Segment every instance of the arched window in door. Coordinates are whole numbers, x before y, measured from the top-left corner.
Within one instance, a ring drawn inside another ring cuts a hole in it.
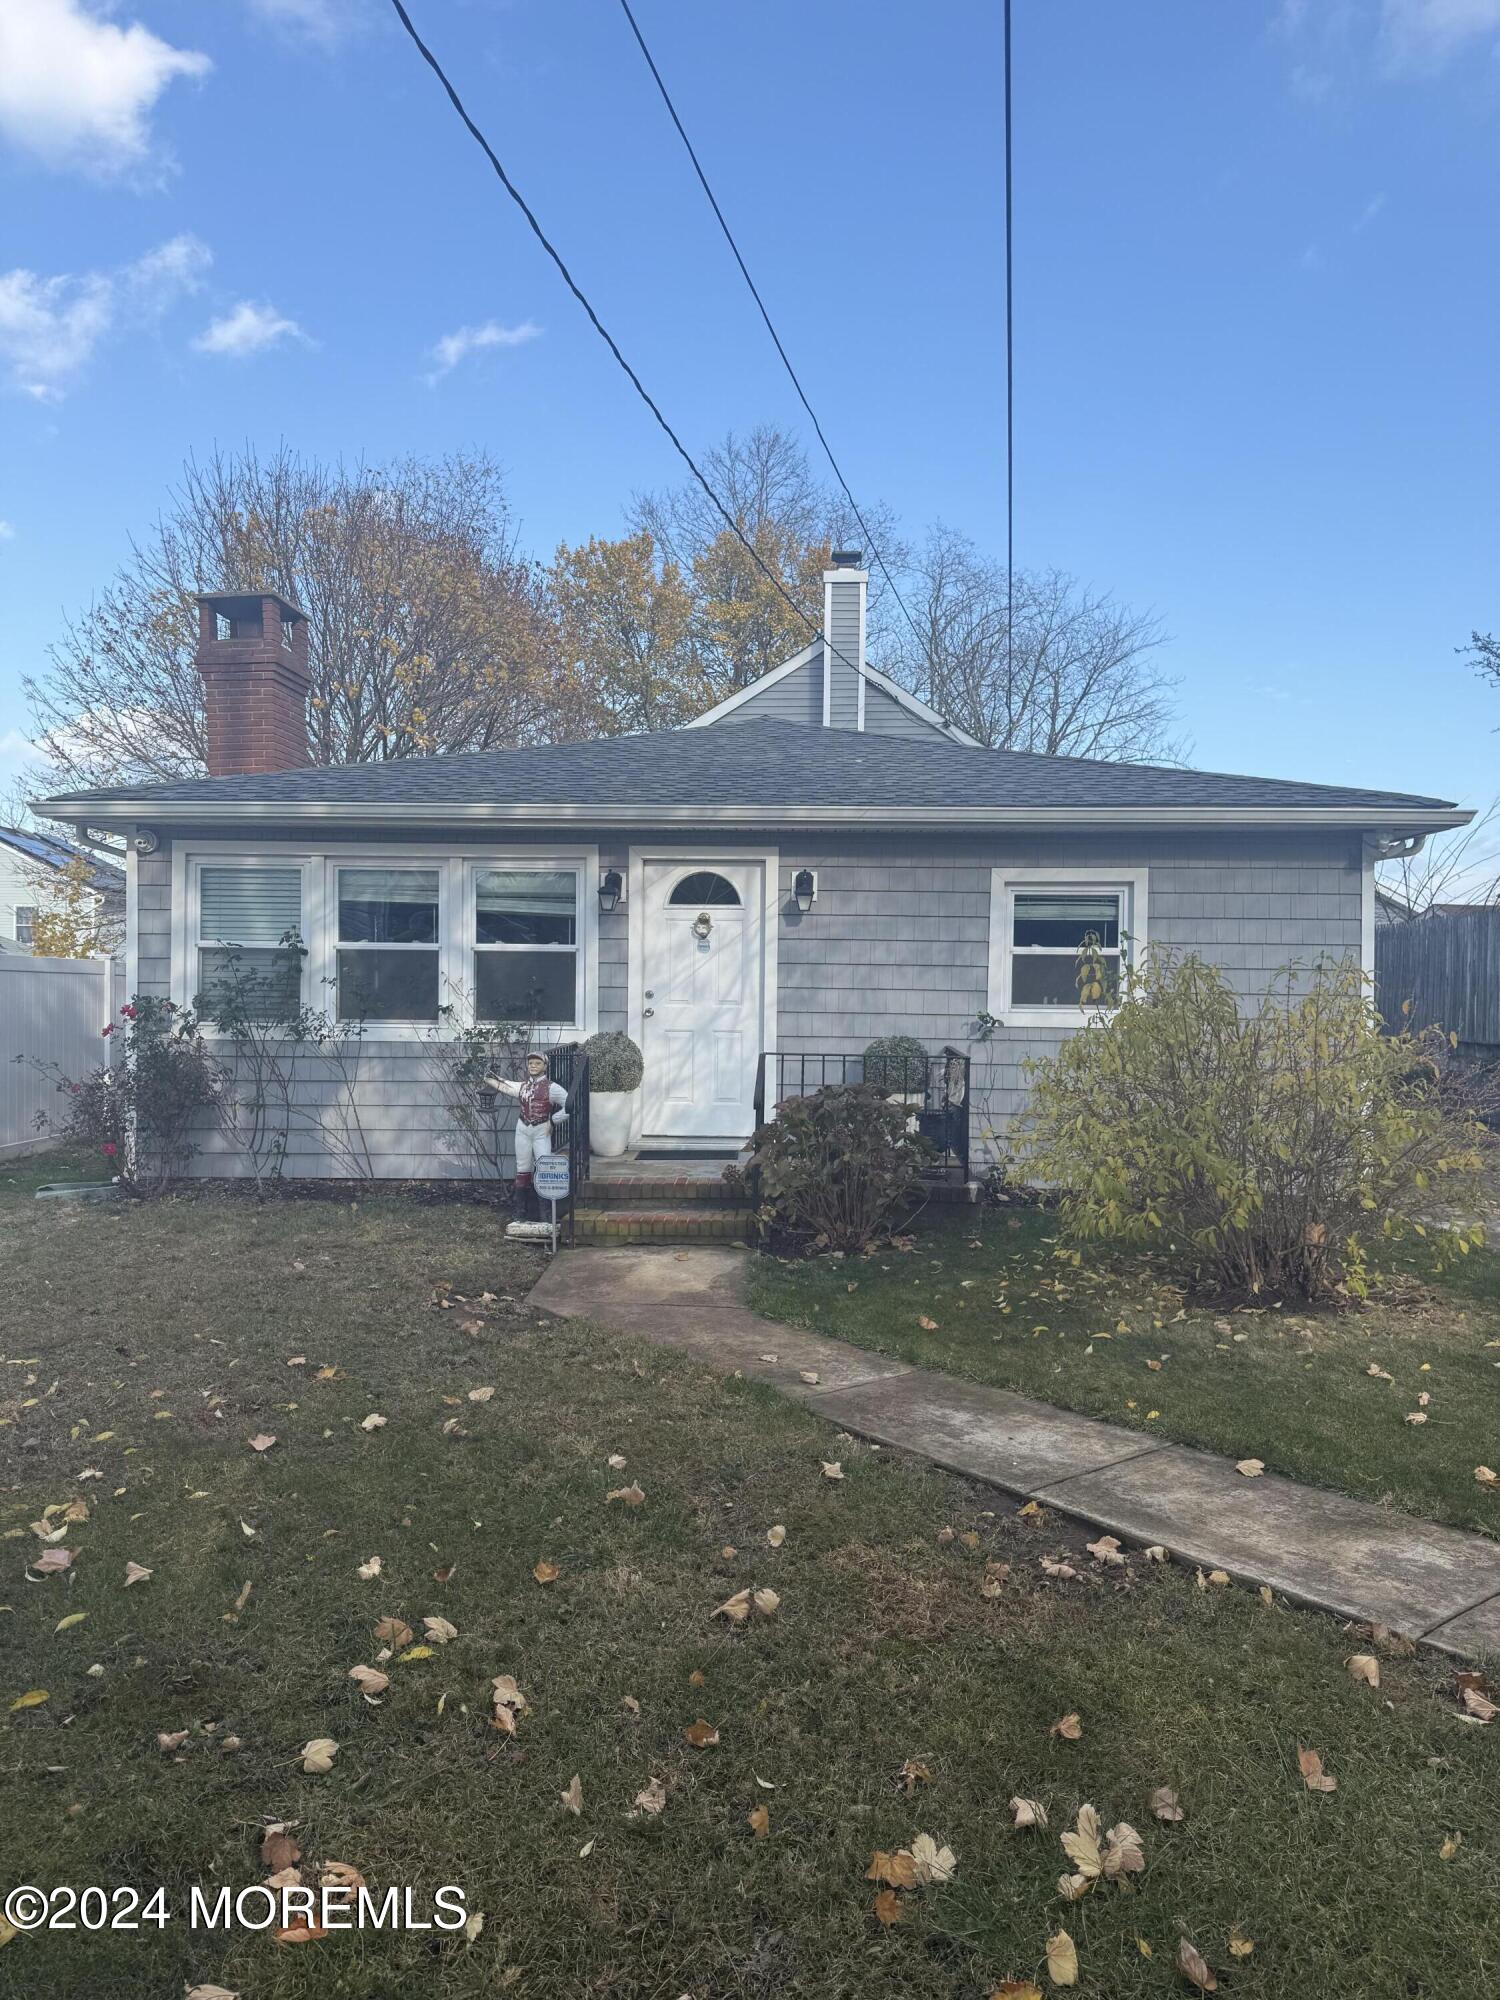
[[[690,906],[698,908],[740,906],[740,895],[732,883],[716,872],[704,870],[690,873],[682,878],[673,889],[668,900],[672,906]]]

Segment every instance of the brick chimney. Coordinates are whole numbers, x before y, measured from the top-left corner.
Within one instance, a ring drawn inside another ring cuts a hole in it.
[[[824,726],[848,730],[865,729],[865,650],[868,571],[864,569],[861,550],[840,550],[832,552],[829,568],[823,572],[824,592]]]
[[[213,777],[276,772],[308,764],[306,705],[310,682],[307,660],[307,618],[299,608],[274,593],[198,593],[199,633],[196,664],[204,682],[208,774]]]

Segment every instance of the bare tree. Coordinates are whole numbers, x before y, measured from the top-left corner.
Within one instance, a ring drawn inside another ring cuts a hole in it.
[[[1481,675],[1491,680],[1500,690],[1500,640],[1492,634],[1481,633],[1476,629],[1471,632],[1469,647],[1457,649],[1462,657],[1468,660]]]
[[[649,534],[660,558],[679,572],[693,594],[692,641],[709,703],[748,685],[804,647],[822,627],[822,572],[833,548],[860,547],[871,570],[870,631],[877,634],[890,610],[873,549],[846,499],[815,479],[805,452],[793,436],[769,425],[740,436],[732,433],[702,456],[705,475],[760,561],[749,553],[700,486],[691,481],[664,493],[637,495],[628,513],[632,530]],[[865,527],[894,571],[907,559],[888,508],[874,503],[862,508]]]
[[[905,625],[891,621],[886,665],[905,685],[986,746],[1078,757],[1164,762],[1181,761],[1183,746],[1172,737],[1174,681],[1157,670],[1153,656],[1166,638],[1159,618],[1123,607],[1058,570],[1018,573],[1014,577],[1012,633],[1004,567],[983,556],[968,537],[941,525],[932,532],[912,568],[908,602],[921,635],[920,643]]]
[[[1395,857],[1377,865],[1377,882],[1387,898],[1386,911],[1394,921],[1419,916],[1439,908],[1500,903],[1500,802],[1499,798],[1465,827],[1430,837],[1416,854]]]
[[[192,593],[200,588],[273,589],[297,602],[310,616],[309,747],[314,763],[338,764],[515,744],[566,734],[578,692],[556,646],[542,577],[518,554],[500,473],[478,454],[347,468],[307,462],[284,448],[264,460],[252,450],[188,464],[167,510],[113,581],[52,651],[50,668],[26,684],[49,781],[77,785],[200,774],[204,768],[203,689],[193,663],[196,627]]]

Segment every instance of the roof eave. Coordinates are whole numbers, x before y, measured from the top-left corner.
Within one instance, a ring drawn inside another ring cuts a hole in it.
[[[744,828],[864,826],[951,829],[991,826],[1030,826],[1062,831],[1104,827],[1330,828],[1432,833],[1468,824],[1473,811],[1455,807],[1368,804],[1233,806],[1024,806],[904,807],[886,802],[859,806],[837,805],[612,804],[546,801],[455,803],[451,802],[113,801],[106,804],[65,796],[37,802],[33,809],[62,822],[97,827],[182,824],[252,826],[265,819],[311,825],[336,823],[452,825],[513,824],[649,827],[682,823]]]

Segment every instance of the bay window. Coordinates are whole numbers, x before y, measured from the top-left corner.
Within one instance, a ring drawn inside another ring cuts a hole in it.
[[[481,1020],[570,1025],[582,1018],[579,984],[579,927],[580,873],[576,868],[546,869],[513,866],[477,868],[474,873],[474,939],[472,984],[475,1014]]]
[[[303,871],[299,864],[203,863],[198,870],[196,936],[193,955],[196,984],[192,998],[208,1019],[232,1011],[270,1020],[291,1018],[302,1004]]]
[[[337,948],[337,1013],[342,1020],[436,1022],[440,1004],[440,868],[339,866],[336,870]]]

